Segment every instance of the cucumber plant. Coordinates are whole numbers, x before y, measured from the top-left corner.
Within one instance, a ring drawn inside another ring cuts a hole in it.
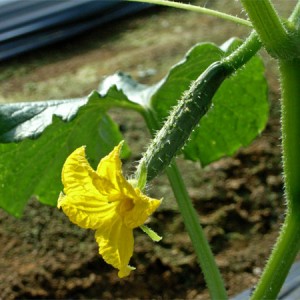
[[[299,210],[300,148],[300,103],[300,51],[299,47],[300,1],[287,21],[279,17],[270,0],[240,0],[251,21],[244,20],[211,10],[171,1],[157,0],[133,0],[176,7],[214,15],[253,28],[249,36],[244,42],[233,39],[219,47],[211,43],[196,44],[176,66],[159,82],[151,86],[145,86],[134,81],[127,75],[120,73],[110,76],[102,82],[97,91],[93,91],[87,98],[56,101],[29,102],[0,105],[0,167],[0,206],[17,217],[21,215],[25,205],[31,195],[36,195],[43,204],[56,205],[59,192],[61,188],[60,171],[67,156],[76,148],[85,144],[92,164],[111,151],[123,137],[117,126],[109,116],[109,110],[114,107],[134,110],[142,115],[153,137],[138,166],[133,178],[141,187],[165,170],[168,177],[188,232],[190,236],[212,298],[217,299],[227,299],[227,294],[222,279],[175,161],[176,155],[183,154],[185,158],[198,161],[205,165],[236,152],[241,146],[246,146],[264,129],[268,116],[267,86],[264,76],[264,70],[261,58],[256,53],[264,47],[270,55],[277,60],[280,70],[282,94],[282,138],[286,209],[286,217],[276,244],[251,299],[275,299],[299,250],[300,244],[299,234],[300,218]],[[125,142],[122,154],[124,158],[130,154],[129,147]],[[37,154],[41,154],[33,165],[32,160]]]

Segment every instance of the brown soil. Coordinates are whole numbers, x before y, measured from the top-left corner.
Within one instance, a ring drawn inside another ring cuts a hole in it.
[[[151,227],[164,237],[160,243],[154,243],[144,234],[136,230],[135,251],[131,264],[137,268],[128,279],[118,279],[116,271],[104,263],[99,255],[92,231],[83,230],[73,225],[58,209],[41,205],[34,198],[30,200],[23,217],[17,220],[0,210],[0,299],[189,299],[209,299],[208,293],[190,242],[166,178],[162,176],[150,183],[151,196],[164,197],[164,204],[151,220]],[[153,83],[162,78],[172,64],[176,63],[194,43],[209,40],[220,44],[233,35],[243,37],[250,30],[215,18],[169,9],[155,8],[133,18],[127,19],[50,48],[42,49],[7,62],[1,66],[1,101],[37,100],[83,96],[96,88],[103,75],[109,75],[120,69],[132,74],[134,78],[145,83]],[[242,149],[232,158],[225,158],[203,169],[199,165],[177,158],[190,194],[213,250],[225,281],[229,296],[235,295],[256,283],[276,238],[283,219],[284,208],[280,146],[279,89],[274,62],[264,54],[268,70],[267,75],[270,86],[271,115],[266,130],[248,148]],[[125,163],[128,167],[139,158],[145,144],[145,127],[140,117],[135,114],[127,114],[116,110],[111,113],[122,127],[133,152],[131,159]],[[197,1],[236,15],[242,10],[235,1]],[[285,7],[283,14],[288,15],[290,7]],[[147,73],[148,69],[155,70],[155,74]]]

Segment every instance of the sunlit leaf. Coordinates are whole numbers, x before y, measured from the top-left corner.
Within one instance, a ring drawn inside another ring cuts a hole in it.
[[[74,106],[71,110],[65,109],[59,116],[53,115],[51,110],[46,110],[48,106],[44,103],[44,109],[36,109],[34,115],[33,110],[24,109],[20,107],[19,111],[28,112],[33,116],[22,123],[13,118],[18,139],[27,137],[18,143],[6,143],[0,144],[0,206],[15,216],[20,216],[24,207],[30,196],[36,195],[41,202],[49,204],[56,205],[58,194],[62,187],[60,177],[62,166],[67,156],[76,148],[82,145],[87,145],[87,154],[90,162],[95,167],[101,158],[110,152],[113,148],[123,138],[118,127],[105,112],[106,103],[115,101],[109,97],[110,92],[115,95],[117,91],[113,89],[103,98],[96,92],[92,93],[87,100],[74,101]],[[5,136],[7,142],[8,137],[12,138],[12,126],[7,126],[8,130]],[[129,155],[129,148],[124,144],[123,151],[123,158]],[[63,101],[60,105],[69,108],[73,100]],[[48,118],[47,112],[51,117],[51,125],[40,121]],[[20,104],[26,108],[26,103]],[[37,108],[41,107],[40,102]],[[73,116],[70,111],[74,112]]]

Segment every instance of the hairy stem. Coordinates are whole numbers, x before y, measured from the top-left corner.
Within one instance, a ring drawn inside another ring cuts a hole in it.
[[[300,218],[295,216],[293,214],[289,213],[286,217],[285,221],[283,225],[278,239],[257,286],[252,296],[251,295],[251,300],[262,300],[277,299],[277,296],[285,280],[299,250],[300,242],[300,234],[299,230],[300,222]]]
[[[300,59],[290,61],[281,61],[280,64],[281,82],[282,92],[282,135],[283,157],[283,161],[285,184],[285,190],[287,198],[287,204],[293,214],[293,212],[300,214],[300,167],[300,98]]]
[[[236,49],[233,53],[226,57],[222,60],[222,64],[226,65],[226,68],[231,70],[232,73],[240,68],[254,56],[261,47],[262,45],[260,41],[256,32],[252,31],[248,38],[245,41],[241,46]]]
[[[250,19],[261,40],[269,54],[276,58],[286,59],[290,59],[294,55],[292,46],[293,42],[285,27],[283,23],[280,19],[275,9],[272,4],[270,0],[261,0],[257,1],[249,0],[241,0],[244,7],[247,12]]]
[[[300,178],[300,106],[300,59],[280,61],[281,84],[282,90],[282,132],[283,164],[286,202],[287,208],[286,218],[279,237],[260,280],[254,293],[252,299],[275,299],[283,284],[290,268],[300,248],[300,184],[299,186]]]

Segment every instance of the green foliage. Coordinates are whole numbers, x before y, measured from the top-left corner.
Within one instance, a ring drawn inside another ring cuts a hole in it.
[[[63,164],[67,156],[80,145],[87,145],[87,156],[94,167],[104,155],[108,154],[112,149],[122,138],[117,126],[105,112],[105,101],[102,103],[98,93],[94,92],[89,96],[87,100],[65,101],[59,104],[61,117],[56,116],[51,109],[47,110],[49,102],[29,103],[15,104],[1,107],[1,112],[5,112],[14,107],[16,117],[11,118],[14,127],[7,122],[6,130],[1,136],[5,142],[14,138],[21,142],[0,144],[0,184],[0,206],[15,216],[20,216],[24,207],[30,196],[37,195],[40,201],[47,204],[55,205],[62,186],[60,176]],[[128,156],[129,150],[125,145],[123,155]],[[107,101],[112,100],[108,92]],[[32,109],[26,109],[29,105]],[[51,120],[51,124],[45,122]],[[116,92],[112,88],[112,93]],[[74,106],[69,104],[74,102]],[[28,139],[33,137],[37,139]]]
[[[119,73],[106,78],[100,86],[98,92],[94,92],[86,99],[73,99],[61,101],[29,102],[6,104],[0,106],[0,183],[0,206],[15,216],[20,216],[27,201],[31,195],[36,195],[41,202],[55,206],[61,188],[60,175],[62,166],[67,156],[76,148],[82,145],[87,145],[87,156],[94,168],[99,160],[110,151],[123,138],[117,126],[106,113],[113,107],[120,107],[137,111],[145,117],[150,109],[161,122],[167,116],[170,109],[175,105],[182,94],[190,85],[211,63],[222,59],[237,42],[232,40],[226,47],[220,48],[211,43],[199,44],[193,47],[182,61],[171,69],[168,75],[155,85],[148,86],[137,83],[127,75]],[[267,119],[268,108],[265,82],[262,63],[259,58],[253,58],[245,67],[225,82],[213,100],[213,106],[193,134],[189,143],[184,150],[185,158],[198,160],[204,165],[225,155],[230,155],[243,145],[247,145],[263,128]],[[123,158],[129,154],[129,148],[124,146]]]

